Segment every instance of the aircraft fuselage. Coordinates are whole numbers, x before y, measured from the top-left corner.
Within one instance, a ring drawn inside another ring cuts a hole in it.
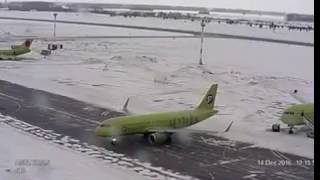
[[[169,132],[174,129],[184,128],[190,126],[206,119],[212,116],[218,112],[216,110],[212,110],[194,109],[196,110],[183,111],[163,113],[157,113],[140,115],[128,116],[123,116],[109,119],[102,122],[100,126],[96,130],[96,135],[104,137],[108,137],[124,135],[137,134],[146,134],[154,132]]]
[[[282,115],[280,119],[282,122],[290,126],[303,125],[305,124],[303,118],[307,118],[309,120],[313,123],[314,121],[314,104],[312,103],[307,103],[309,104],[304,104],[294,105],[285,110]]]
[[[10,48],[12,49],[6,49],[0,50],[0,60],[14,59],[17,56],[25,54],[31,52],[30,48],[32,41],[33,40],[27,40],[21,45],[15,45]]]

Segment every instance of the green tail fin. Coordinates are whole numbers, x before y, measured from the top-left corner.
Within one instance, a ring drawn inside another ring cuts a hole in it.
[[[202,100],[200,104],[197,108],[198,109],[206,109],[210,110],[213,109],[215,101],[216,94],[217,92],[218,84],[213,84],[208,91]]]
[[[11,49],[16,49],[25,48],[30,49],[31,45],[33,41],[32,39],[28,39],[26,40],[20,45],[13,45],[12,44]]]

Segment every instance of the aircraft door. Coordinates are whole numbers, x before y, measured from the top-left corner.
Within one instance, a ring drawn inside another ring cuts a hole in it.
[[[176,119],[171,119],[170,122],[170,126],[174,128],[176,128]]]

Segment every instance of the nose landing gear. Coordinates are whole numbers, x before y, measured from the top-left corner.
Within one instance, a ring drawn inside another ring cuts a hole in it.
[[[289,132],[288,130],[289,134],[293,134],[294,132],[292,127],[290,127]]]
[[[117,139],[115,138],[111,138],[111,145],[115,146],[117,142]]]

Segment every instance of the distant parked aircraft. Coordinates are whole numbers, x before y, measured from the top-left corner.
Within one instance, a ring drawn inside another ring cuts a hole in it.
[[[6,49],[0,50],[0,60],[16,60],[16,58],[17,56],[25,54],[31,52],[30,48],[33,40],[29,39],[22,44],[20,45],[15,45],[11,46],[11,49]]]
[[[302,102],[302,104],[294,105],[287,108],[283,113],[280,119],[284,124],[288,125],[290,134],[293,134],[294,132],[293,130],[295,126],[299,126],[302,125],[306,126],[311,129],[311,132],[307,134],[309,135],[307,136],[313,137],[314,129],[314,103],[309,103],[303,102],[294,95],[295,98],[301,102]],[[272,129],[275,133],[280,131],[280,124],[277,123],[272,125]],[[294,94],[297,94],[298,90],[294,90]]]

